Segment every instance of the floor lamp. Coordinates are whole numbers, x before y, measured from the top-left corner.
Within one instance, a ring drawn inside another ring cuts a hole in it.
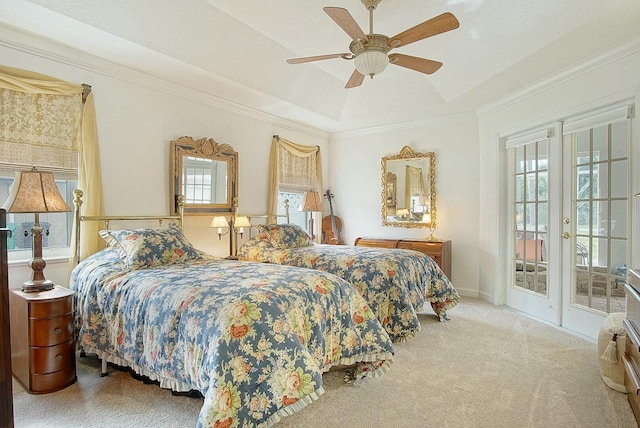
[[[46,263],[42,256],[42,234],[43,230],[39,222],[39,214],[53,212],[67,212],[71,211],[58,189],[54,179],[53,173],[41,171],[34,168],[32,170],[17,172],[8,197],[2,207],[10,213],[34,213],[35,219],[31,229],[32,239],[32,258],[29,264],[32,270],[32,278],[23,284],[22,291],[27,292],[36,292],[49,290],[55,288],[52,280],[46,280],[43,273]]]
[[[322,201],[317,191],[309,191],[304,193],[303,200],[298,211],[309,212],[308,232],[312,239],[315,240],[314,227],[313,212],[322,212],[323,208]]]

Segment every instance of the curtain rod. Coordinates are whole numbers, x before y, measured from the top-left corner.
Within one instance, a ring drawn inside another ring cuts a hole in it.
[[[85,84],[83,82],[82,86],[83,86],[82,98],[82,102],[85,103],[86,101],[86,99],[91,91],[91,85]]]

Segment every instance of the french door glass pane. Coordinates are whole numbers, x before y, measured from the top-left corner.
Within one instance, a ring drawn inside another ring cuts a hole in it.
[[[524,145],[513,149],[513,195],[514,225],[513,248],[515,247],[513,281],[513,286],[528,290],[533,293],[547,295],[547,233],[548,211],[548,161],[547,157],[548,149],[548,142],[544,140]]]
[[[575,188],[574,192],[576,215],[574,232],[576,248],[574,271],[575,275],[575,284],[572,303],[605,313],[625,311],[624,283],[626,278],[628,197],[628,125],[623,123],[606,125],[568,135],[574,143]]]

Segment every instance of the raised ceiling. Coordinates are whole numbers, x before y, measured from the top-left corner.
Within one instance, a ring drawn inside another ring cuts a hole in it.
[[[240,105],[330,132],[336,132],[425,120],[474,110],[578,63],[584,63],[640,36],[640,0],[382,0],[374,14],[374,32],[391,36],[446,11],[453,13],[460,22],[460,28],[402,47],[398,52],[444,62],[443,67],[433,75],[426,75],[392,65],[372,80],[367,77],[360,88],[343,89],[354,68],[353,61],[337,59],[297,65],[286,64],[288,58],[347,52],[350,39],[321,9],[325,6],[345,7],[367,34],[369,29],[368,13],[360,0],[305,0],[249,1],[227,0],[11,0],[0,3],[0,23],[52,39],[98,56],[185,86],[197,86],[198,90]]]

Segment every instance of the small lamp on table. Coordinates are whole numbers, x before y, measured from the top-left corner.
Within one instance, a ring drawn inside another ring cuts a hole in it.
[[[315,240],[314,227],[313,212],[323,212],[323,206],[322,201],[317,191],[309,191],[304,193],[303,200],[298,210],[305,212],[309,212],[308,232],[312,239]]]
[[[58,189],[54,179],[53,173],[38,170],[34,167],[33,170],[17,172],[8,197],[2,207],[9,213],[34,213],[34,222],[31,229],[32,239],[32,258],[29,264],[32,270],[32,278],[23,284],[22,292],[38,292],[54,289],[54,282],[46,279],[43,273],[46,263],[42,256],[42,234],[43,230],[38,219],[40,213],[65,212],[71,211]]]

